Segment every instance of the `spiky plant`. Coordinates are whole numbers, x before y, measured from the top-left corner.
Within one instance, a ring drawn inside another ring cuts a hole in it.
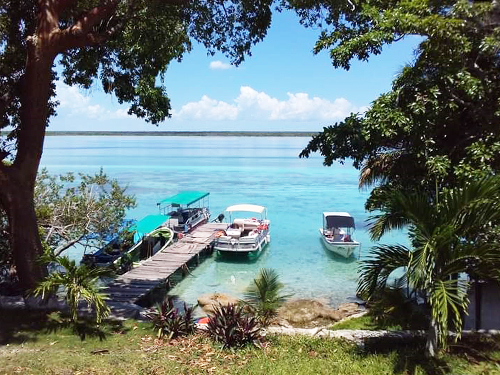
[[[217,342],[221,343],[224,348],[234,348],[241,347],[247,344],[255,341],[260,338],[259,325],[256,317],[251,314],[245,313],[243,306],[232,304],[215,306],[213,315],[209,319],[207,326],[208,334]]]
[[[167,337],[168,340],[181,336],[185,336],[194,333],[195,329],[195,323],[193,317],[193,313],[196,306],[188,307],[184,302],[184,312],[179,311],[179,309],[175,308],[172,298],[169,298],[161,304],[157,306],[156,310],[147,315],[152,321],[154,326],[157,331],[157,338]]]
[[[500,222],[500,208],[499,204],[500,182],[498,178],[488,178],[478,181],[470,181],[457,188],[451,189],[440,193],[439,201],[424,193],[417,192],[410,194],[394,190],[388,194],[386,204],[381,214],[373,217],[370,231],[373,240],[379,240],[383,234],[393,229],[408,227],[413,247],[381,245],[375,247],[371,254],[371,258],[364,260],[361,265],[358,292],[366,298],[372,298],[385,288],[389,277],[394,270],[401,268],[405,269],[404,276],[411,290],[420,292],[430,308],[431,313],[427,344],[427,355],[434,356],[439,346],[445,346],[449,330],[455,331],[460,337],[463,317],[467,312],[468,302],[468,280],[457,276],[465,273],[471,278],[491,279],[500,280],[500,244],[490,241],[482,241],[480,235],[494,223]]]
[[[257,276],[245,292],[243,303],[250,307],[257,317],[262,325],[267,326],[270,322],[272,318],[276,316],[278,308],[284,303],[289,296],[281,294],[281,292],[284,286],[279,280],[279,275],[274,269],[262,268]]]
[[[111,272],[105,268],[90,268],[84,264],[76,265],[75,261],[70,259],[66,256],[52,256],[51,261],[58,266],[56,271],[52,272],[42,281],[38,285],[32,292],[35,296],[40,296],[43,298],[56,294],[61,288],[65,295],[65,300],[69,307],[71,320],[76,323],[78,316],[78,303],[83,300],[90,306],[95,308],[97,324],[109,315],[110,310],[106,303],[107,296],[99,291],[102,288],[97,285],[97,280],[101,277],[110,276]]]

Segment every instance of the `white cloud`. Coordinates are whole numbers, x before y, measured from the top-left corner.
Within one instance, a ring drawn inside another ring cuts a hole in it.
[[[209,119],[218,121],[225,120],[236,120],[238,115],[238,108],[234,105],[229,104],[225,102],[212,99],[205,95],[197,102],[191,102],[183,105],[179,111],[172,111],[174,116],[182,119],[205,120]]]
[[[83,95],[77,87],[71,86],[58,82],[56,85],[57,100],[61,103],[57,109],[66,110],[69,116],[85,116],[91,119],[99,120],[122,119],[130,117],[127,113],[127,110],[122,108],[115,110],[110,110],[98,104],[93,104],[91,101],[91,97]]]
[[[231,65],[218,60],[216,61],[214,61],[210,62],[210,66],[209,64],[210,69],[217,70],[226,70],[231,68]]]
[[[295,123],[313,122],[318,123],[329,122],[342,120],[352,112],[366,112],[366,107],[358,108],[344,98],[338,98],[333,101],[318,97],[311,97],[306,93],[287,93],[286,100],[281,100],[266,93],[258,91],[249,86],[242,86],[236,98],[229,102],[214,99],[204,94],[200,100],[186,103],[179,109],[172,110],[173,119],[182,120],[188,120],[200,123],[208,121],[241,121],[286,123],[288,128]],[[59,82],[57,86],[57,98],[60,102],[59,111],[61,116],[100,121],[120,120],[136,120],[135,116],[128,115],[125,107],[117,108],[117,104],[106,106],[90,95],[88,96],[76,87],[71,87]]]
[[[201,120],[245,120],[274,121],[283,120],[295,122],[306,121],[335,121],[342,120],[352,112],[357,112],[361,110],[344,98],[338,98],[333,101],[316,97],[311,97],[306,93],[287,93],[288,99],[283,101],[273,97],[264,92],[259,92],[248,86],[242,86],[238,95],[233,104],[213,99],[205,95],[197,102],[191,102],[183,105],[179,111],[173,111],[173,116],[180,119]]]

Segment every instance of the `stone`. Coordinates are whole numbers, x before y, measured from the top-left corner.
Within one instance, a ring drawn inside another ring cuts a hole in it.
[[[343,303],[339,305],[338,309],[343,315],[347,316],[351,315],[356,314],[362,311],[358,303],[350,302],[346,303]]]
[[[327,326],[348,316],[360,312],[359,305],[355,303],[350,303],[342,304],[338,309],[334,309],[324,304],[317,300],[305,299],[287,301],[278,311],[278,318],[281,322],[285,321],[292,326],[309,327]],[[287,325],[282,323],[280,325],[285,326]]]
[[[53,296],[45,299],[40,296],[29,296],[24,298],[26,308],[36,310],[63,310],[65,307],[65,303],[57,299],[58,298]]]
[[[0,308],[7,309],[23,309],[27,306],[25,306],[24,298],[21,296],[1,296],[0,294]]]
[[[214,308],[221,305],[236,304],[238,303],[238,299],[227,294],[221,293],[212,293],[208,294],[204,294],[198,298],[198,305],[208,314],[214,313]]]

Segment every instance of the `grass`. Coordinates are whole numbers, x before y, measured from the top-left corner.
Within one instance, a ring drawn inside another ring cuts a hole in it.
[[[333,324],[329,329],[336,330],[401,330],[401,326],[397,325],[385,325],[375,322],[373,318],[368,314],[359,317],[347,319],[337,323]]]
[[[500,338],[465,341],[451,347],[449,351],[436,360],[428,360],[424,358],[421,346],[402,347],[378,346],[362,350],[352,344],[342,341],[317,338],[276,336],[266,337],[261,348],[250,346],[238,351],[227,351],[212,343],[205,335],[199,334],[183,339],[164,342],[155,338],[151,324],[129,321],[122,323],[107,323],[97,327],[83,321],[76,328],[65,324],[56,313],[48,316],[40,313],[22,314],[0,310],[0,374],[24,373],[35,374],[267,374],[326,374],[349,375],[427,375],[442,374],[459,375],[500,374]]]

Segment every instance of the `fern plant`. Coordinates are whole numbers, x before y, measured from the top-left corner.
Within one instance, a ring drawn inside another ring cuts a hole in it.
[[[158,305],[156,311],[152,312],[147,315],[152,321],[154,326],[157,331],[157,338],[167,337],[168,340],[181,336],[185,336],[191,334],[195,331],[195,323],[193,317],[193,312],[196,306],[188,307],[184,302],[184,312],[182,313],[176,308],[174,306],[173,301],[170,297],[160,305]]]
[[[255,316],[245,313],[242,305],[228,304],[215,307],[213,316],[210,317],[207,326],[208,334],[217,342],[221,343],[224,348],[228,348],[241,347],[260,338],[260,332],[259,324]]]

